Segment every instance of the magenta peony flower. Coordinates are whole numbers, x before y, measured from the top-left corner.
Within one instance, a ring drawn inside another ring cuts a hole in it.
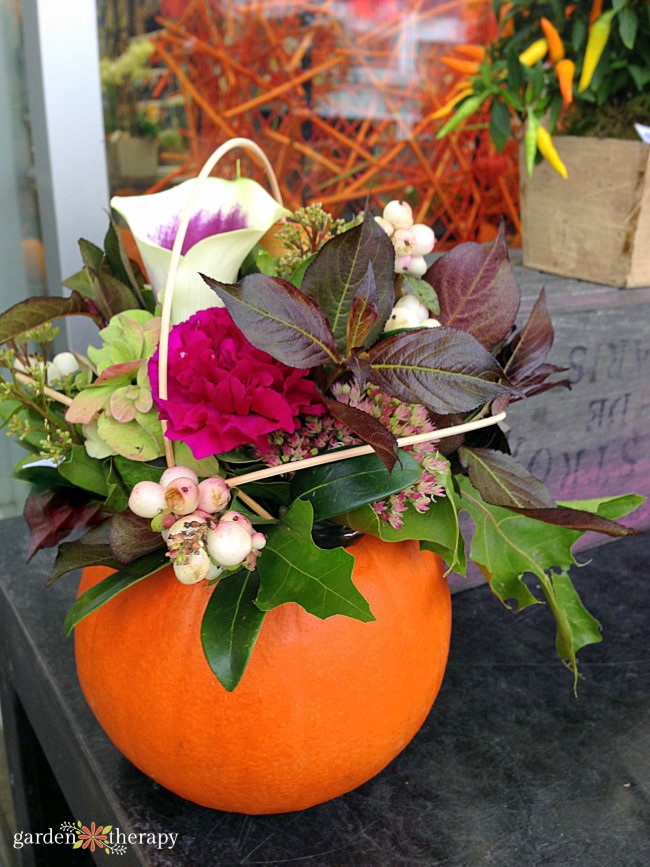
[[[268,446],[268,434],[275,431],[294,432],[301,414],[321,415],[325,410],[314,383],[307,378],[309,371],[288,367],[252,345],[235,325],[226,308],[212,308],[197,313],[170,331],[169,346],[168,400],[161,400],[158,393],[159,375],[159,351],[150,360],[148,370],[154,401],[161,418],[168,422],[166,435],[169,439],[185,441],[196,459],[218,454],[249,443],[263,450]]]

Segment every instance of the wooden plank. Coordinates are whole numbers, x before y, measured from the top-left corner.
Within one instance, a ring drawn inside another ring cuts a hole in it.
[[[616,287],[641,287],[650,285],[650,195],[649,146],[640,141],[557,136],[556,142],[558,153],[567,167],[569,178],[565,180],[545,161],[538,165],[530,179],[525,171],[523,151],[520,160],[523,261],[527,267]]]

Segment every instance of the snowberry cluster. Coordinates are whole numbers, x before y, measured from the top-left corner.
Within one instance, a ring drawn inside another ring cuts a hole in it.
[[[389,331],[406,328],[427,327],[436,327],[441,324],[438,320],[430,316],[430,312],[425,305],[417,296],[408,294],[398,299],[391,312],[385,326],[384,331]]]
[[[424,257],[433,251],[435,240],[434,231],[425,224],[414,223],[412,210],[410,205],[404,201],[392,200],[385,206],[382,217],[375,217],[376,222],[380,225],[391,239],[395,250],[395,272],[410,274],[417,277],[422,277],[427,270],[427,264]]]
[[[256,531],[250,521],[242,514],[233,510],[225,511],[231,497],[230,488],[221,477],[213,477],[199,482],[195,472],[185,467],[172,467],[163,473],[159,482],[142,481],[135,485],[129,498],[129,507],[137,516],[152,519],[152,528],[161,532],[167,544],[176,577],[184,584],[193,584],[205,579],[215,578],[226,568],[241,566],[253,570],[260,551],[266,543],[265,535]]]

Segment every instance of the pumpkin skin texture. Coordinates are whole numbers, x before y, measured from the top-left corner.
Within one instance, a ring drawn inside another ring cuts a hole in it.
[[[424,721],[440,688],[448,655],[451,624],[451,598],[440,558],[429,552],[419,552],[418,542],[386,543],[367,535],[349,549],[355,557],[353,582],[366,597],[377,620],[367,624],[339,615],[321,621],[291,602],[268,612],[245,674],[232,694],[223,689],[204,658],[200,638],[200,623],[212,589],[204,583],[188,587],[177,582],[170,567],[132,586],[81,622],[74,630],[78,675],[86,699],[110,739],[131,762],[164,787],[203,806],[240,813],[278,813],[304,809],[346,793],[376,775],[409,743]],[[78,592],[88,589],[112,571],[104,567],[86,568]]]

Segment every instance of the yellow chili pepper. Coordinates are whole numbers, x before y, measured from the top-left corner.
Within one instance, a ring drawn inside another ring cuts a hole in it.
[[[595,21],[590,30],[585,52],[580,80],[577,92],[581,93],[588,88],[608,40],[611,31],[612,21],[616,11],[612,9],[602,15]]]
[[[527,67],[531,67],[536,63],[544,58],[548,50],[548,43],[546,39],[539,39],[534,42],[524,51],[519,56],[519,60],[521,64]]]
[[[557,63],[555,67],[555,72],[563,99],[563,103],[565,107],[572,103],[573,97],[573,81],[575,73],[575,65],[573,61],[565,57]]]
[[[546,128],[539,126],[536,135],[536,143],[539,150],[542,155],[561,176],[566,179],[568,175],[566,167],[560,158],[558,153],[553,143],[551,136]]]
[[[565,55],[565,49],[560,34],[550,20],[544,17],[540,17],[540,23],[548,44],[549,57],[554,65],[563,59]]]
[[[430,119],[440,119],[450,114],[454,107],[466,97],[473,93],[473,89],[470,87],[465,87],[449,100],[440,108],[435,111],[430,115]]]

